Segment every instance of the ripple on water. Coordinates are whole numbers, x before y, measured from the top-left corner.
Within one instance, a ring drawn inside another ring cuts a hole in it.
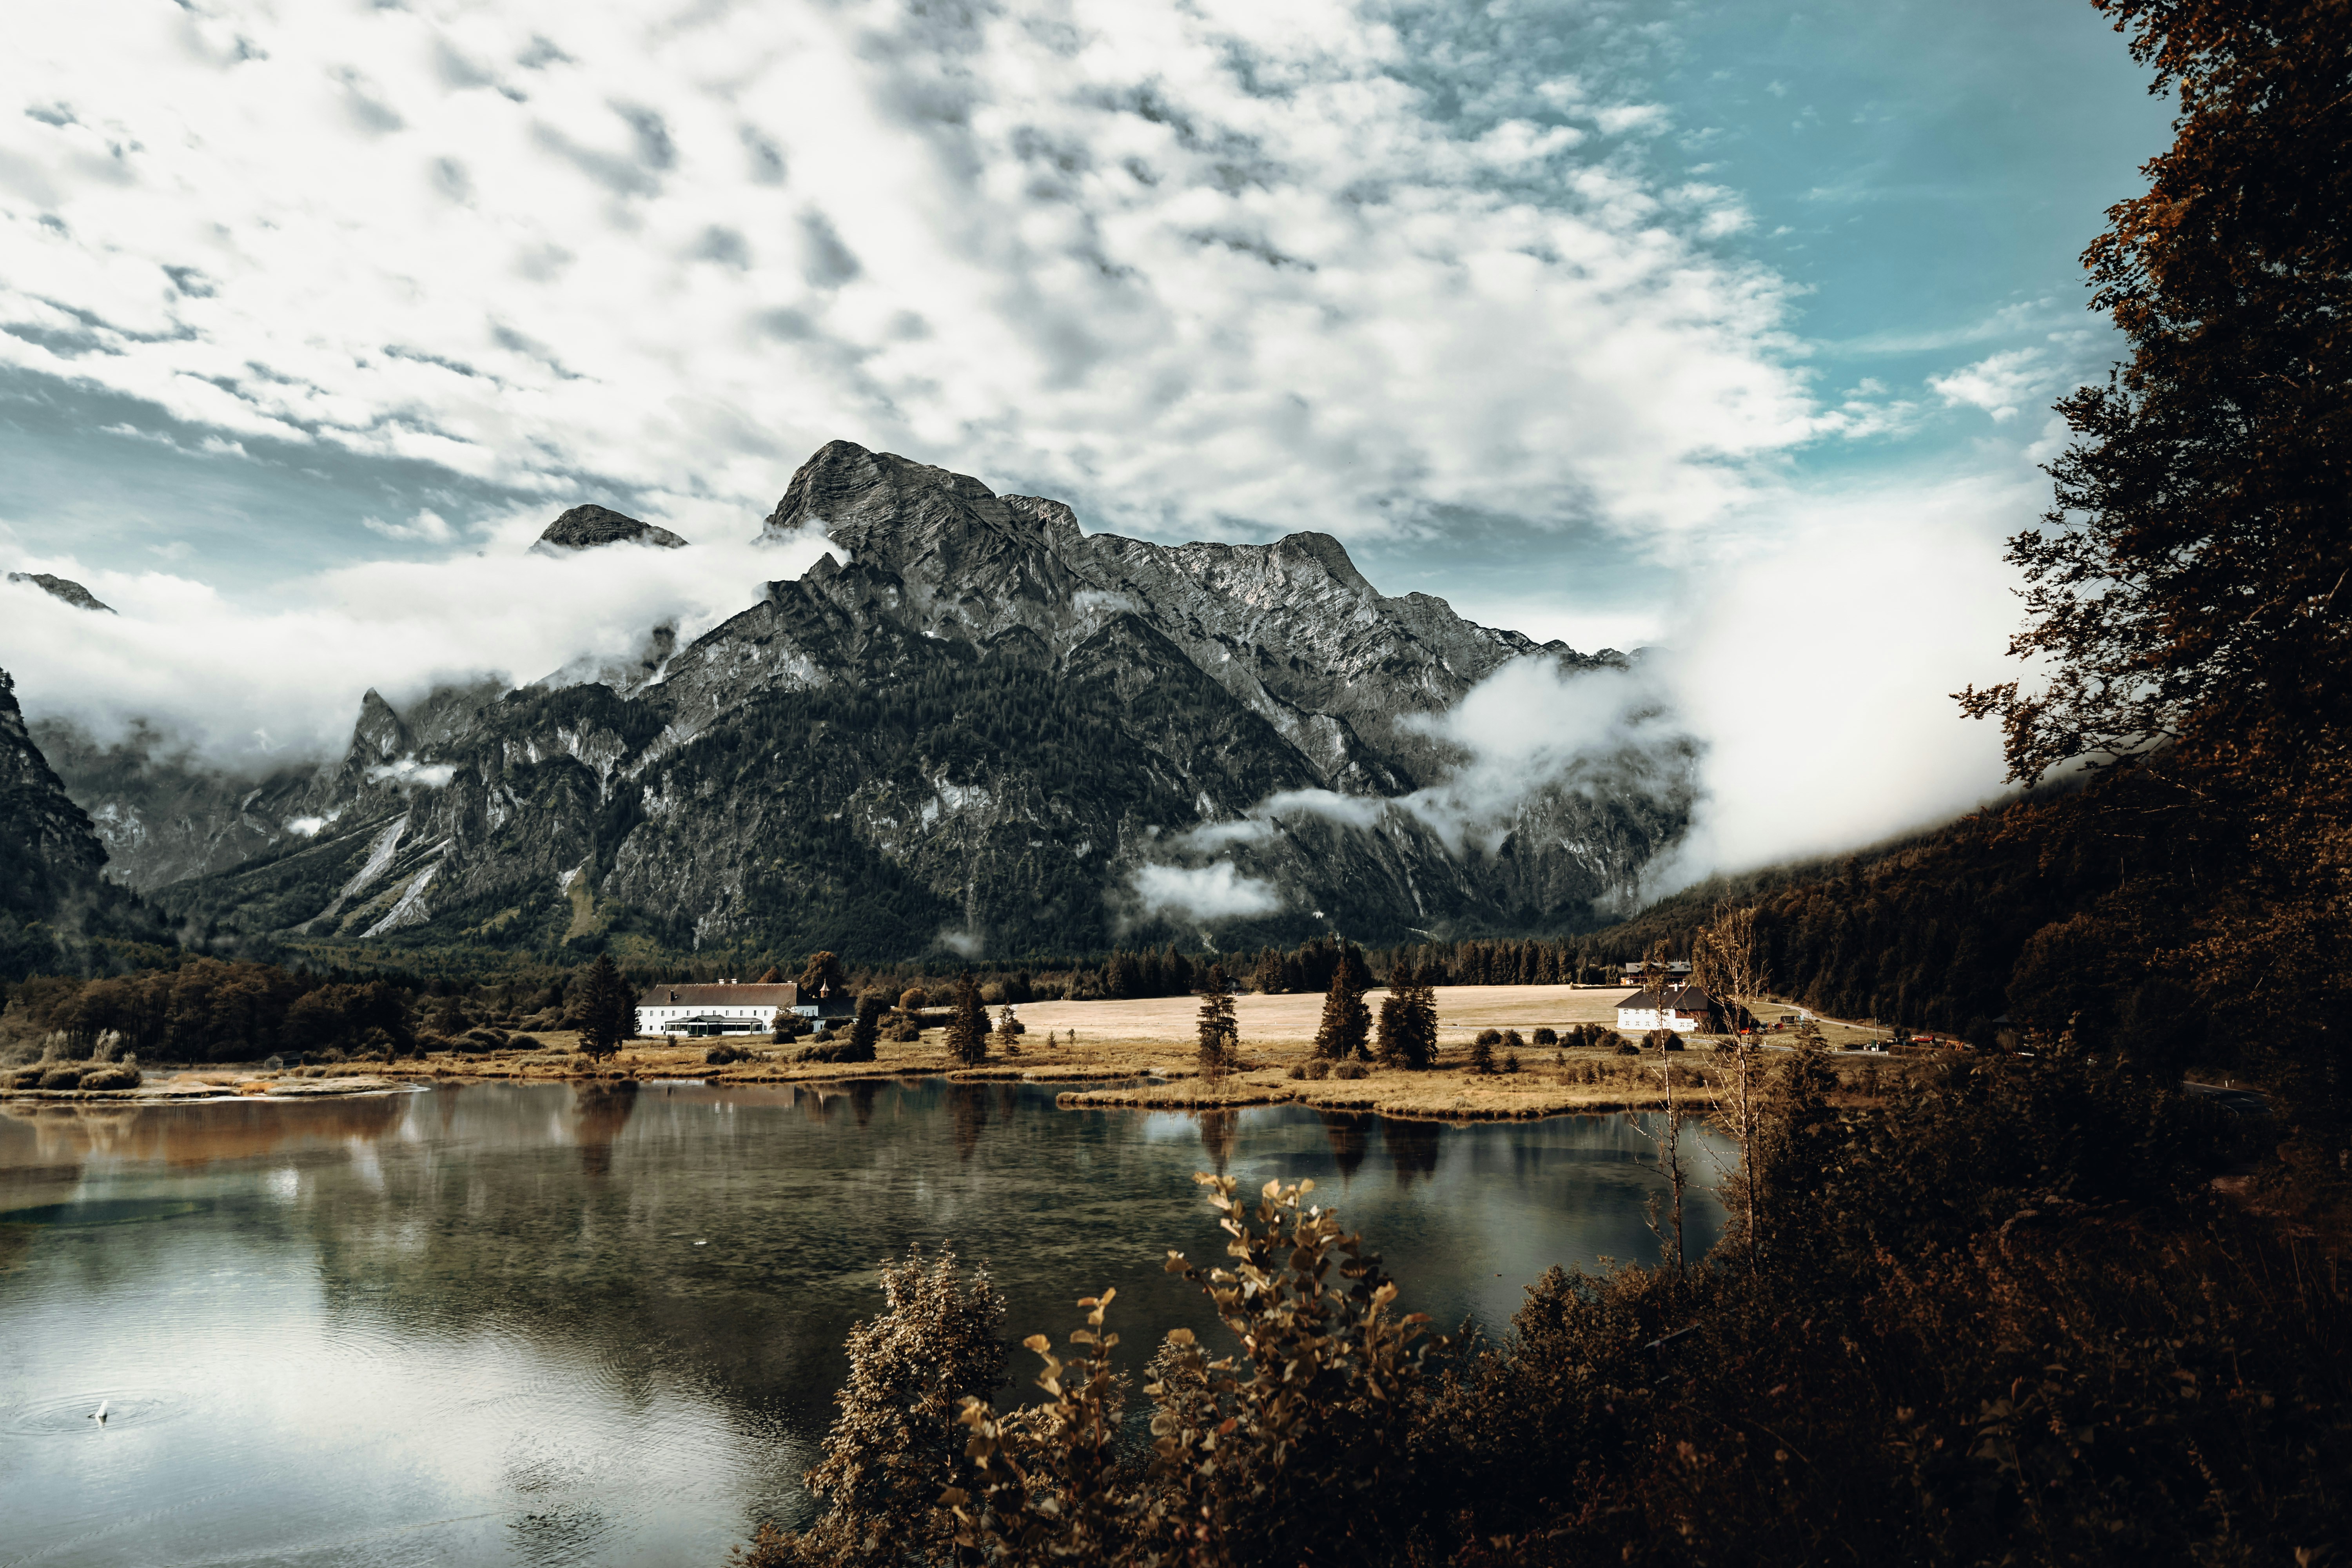
[[[72,1202],[0,1211],[0,1226],[24,1226],[61,1228],[115,1225],[169,1219],[204,1211],[213,1206],[206,1200],[142,1198]]]
[[[133,1426],[148,1426],[180,1418],[186,1414],[185,1403],[167,1393],[150,1390],[94,1389],[86,1392],[55,1394],[0,1408],[0,1431],[26,1437],[90,1436]],[[101,1424],[91,1416],[104,1404],[107,1420]]]

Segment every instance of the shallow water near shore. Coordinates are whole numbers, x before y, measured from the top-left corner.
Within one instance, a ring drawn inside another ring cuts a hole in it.
[[[1661,1187],[1645,1142],[1622,1116],[1454,1127],[1274,1107],[1209,1115],[1056,1110],[1052,1085],[919,1082],[762,1088],[481,1086],[313,1103],[11,1109],[0,1134],[0,1563],[718,1563],[762,1519],[799,1521],[811,1505],[798,1485],[827,1424],[847,1327],[877,1307],[874,1263],[917,1242],[987,1262],[1008,1300],[1009,1337],[1076,1327],[1075,1299],[1114,1285],[1121,1360],[1139,1366],[1168,1328],[1186,1324],[1223,1343],[1196,1293],[1160,1270],[1168,1248],[1214,1261],[1224,1241],[1190,1175],[1223,1168],[1244,1185],[1309,1177],[1400,1280],[1403,1308],[1504,1331],[1527,1284],[1550,1265],[1655,1257],[1642,1205]],[[1723,1213],[1695,1190],[1689,1245],[1709,1245]],[[1014,1395],[1028,1396],[1034,1360],[1016,1347]]]

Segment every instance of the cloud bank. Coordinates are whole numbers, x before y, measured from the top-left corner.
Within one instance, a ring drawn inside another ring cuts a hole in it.
[[[155,571],[123,571],[68,557],[39,558],[37,568],[82,582],[121,612],[111,616],[73,608],[30,584],[0,584],[1,651],[31,717],[66,717],[107,738],[136,718],[151,719],[218,763],[245,771],[338,752],[348,742],[362,695],[373,686],[397,705],[438,685],[497,677],[518,686],[544,677],[581,657],[623,659],[637,652],[654,626],[675,622],[684,641],[759,602],[767,581],[798,577],[830,546],[816,536],[760,545],[742,539],[665,549],[623,544],[551,556],[527,549],[543,520],[519,517],[498,528],[479,551],[422,563],[376,562],[296,579],[273,604],[251,606],[190,578]],[[404,777],[427,785],[444,781],[409,760]]]

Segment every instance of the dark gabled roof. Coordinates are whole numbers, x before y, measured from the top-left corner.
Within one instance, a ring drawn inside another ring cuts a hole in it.
[[[1673,987],[1644,989],[1625,997],[1617,1005],[1619,1008],[1651,1011],[1705,1012],[1718,1009],[1719,1004],[1694,984]]]
[[[655,985],[645,992],[636,1002],[638,1006],[664,1006],[670,1005],[711,1006],[726,1005],[792,1007],[799,1003],[799,991],[796,982],[767,984],[687,984]]]

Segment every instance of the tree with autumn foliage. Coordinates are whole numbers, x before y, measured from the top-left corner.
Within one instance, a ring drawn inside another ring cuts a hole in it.
[[[2344,0],[2095,0],[2178,106],[2173,145],[2146,164],[2147,191],[2115,206],[2084,256],[2098,309],[2122,331],[2130,357],[2057,405],[2074,438],[2052,467],[2055,502],[2041,525],[2011,539],[2007,558],[2024,574],[2026,619],[2010,648],[2036,676],[1958,693],[1965,711],[2001,722],[2011,778],[2027,784],[2076,766],[2101,775],[2078,799],[2021,819],[2015,832],[2038,837],[2042,863],[2117,867],[2115,891],[2032,936],[2011,983],[2011,1010],[2163,1061],[2276,1049],[2348,1000],[2340,955],[2352,942],[2352,5]],[[2344,1077],[2332,1051],[2300,1065]]]

